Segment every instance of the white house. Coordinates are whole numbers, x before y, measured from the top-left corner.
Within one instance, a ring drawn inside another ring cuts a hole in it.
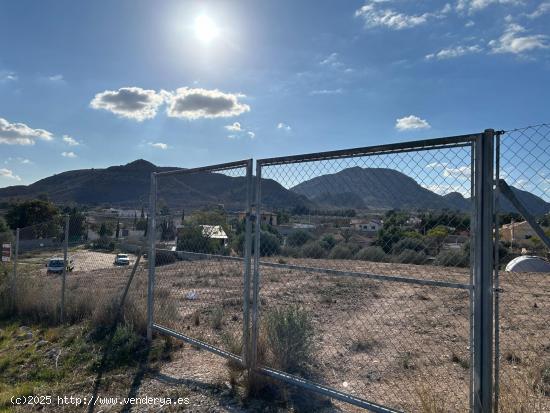
[[[350,222],[351,227],[356,230],[370,232],[377,232],[382,229],[383,223],[381,220],[374,219],[366,220],[358,218],[353,218]]]

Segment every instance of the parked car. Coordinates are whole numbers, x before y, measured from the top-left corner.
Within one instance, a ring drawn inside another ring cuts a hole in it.
[[[128,255],[126,254],[117,254],[115,258],[114,264],[117,265],[128,265],[130,264],[130,260]]]
[[[46,265],[47,273],[55,273],[59,274],[63,272],[64,264],[64,258],[60,257],[53,257],[48,260]],[[74,269],[74,263],[71,257],[68,257],[67,262],[66,269],[68,273]]]

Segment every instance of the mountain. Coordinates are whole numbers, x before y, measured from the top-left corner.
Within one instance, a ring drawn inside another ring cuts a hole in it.
[[[369,168],[351,167],[333,174],[323,175],[301,183],[290,189],[298,194],[305,196],[314,202],[326,207],[342,207],[355,208],[359,207],[375,209],[433,209],[454,208],[454,205],[445,198],[423,187],[410,177],[398,171],[384,168]]]
[[[262,179],[262,204],[267,208],[291,208],[299,206],[322,209],[327,208],[382,209],[446,209],[468,211],[471,207],[471,200],[456,192],[439,195],[423,187],[412,178],[396,170],[381,168],[368,168],[352,167],[336,173],[319,176],[299,184],[289,190],[274,180]],[[182,168],[160,167],[141,159],[124,165],[108,167],[103,169],[86,169],[63,172],[41,180],[27,186],[19,185],[0,189],[0,201],[8,201],[35,198],[45,195],[54,202],[60,204],[73,203],[92,206],[105,205],[138,208],[149,203],[150,173]],[[191,174],[161,176],[157,179],[158,187],[158,200],[175,209],[188,208],[198,208],[215,204],[223,204],[228,210],[240,210],[245,207],[246,195],[246,178],[230,172],[221,173],[204,172]],[[534,215],[542,215],[550,210],[550,204],[534,194],[511,187],[515,194]],[[501,210],[509,212],[516,209],[505,199],[501,199]]]
[[[35,198],[45,194],[54,203],[74,203],[93,206],[104,205],[131,207],[137,208],[149,202],[150,176],[152,172],[160,172],[182,168],[160,167],[141,159],[121,166],[114,166],[103,169],[86,169],[64,172],[38,181],[28,186],[14,186],[0,189],[0,201]],[[158,200],[174,208],[195,208],[215,204],[222,204],[229,209],[243,209],[246,201],[246,179],[242,176],[231,176],[227,173],[216,173],[202,172],[200,173],[163,176],[157,178],[158,190]],[[262,185],[262,200],[272,207],[282,207],[307,206],[312,203],[304,197],[288,190],[273,180],[263,180]]]
[[[472,201],[456,191],[444,195],[439,195],[423,187],[412,178],[398,171],[384,168],[369,168],[351,167],[333,174],[322,175],[296,185],[291,190],[326,208],[360,208],[383,209],[446,209],[465,211],[470,211]],[[542,215],[550,211],[550,204],[542,199],[531,193],[512,187],[512,191],[531,213],[538,216]],[[500,206],[500,211],[511,212],[517,212],[507,199],[502,199]]]

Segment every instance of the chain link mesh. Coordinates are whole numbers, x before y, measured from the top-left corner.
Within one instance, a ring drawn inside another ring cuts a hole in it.
[[[497,353],[499,388],[499,403],[501,411],[530,412],[550,411],[550,263],[527,257],[528,256],[550,259],[549,250],[527,220],[501,191],[498,200],[499,213],[498,220],[498,275],[496,281],[499,288],[497,303],[499,314],[499,347]],[[550,236],[550,125],[543,124],[505,132],[500,139],[500,159],[499,178],[507,182],[516,197],[546,234]]]
[[[438,411],[466,411],[469,405],[470,369],[470,232],[472,151],[469,142],[442,148],[418,148],[413,151],[322,159],[311,161],[291,161],[262,165],[260,244],[260,315],[258,343],[258,362],[262,365],[293,374],[388,407],[410,411],[420,411],[427,406],[437,406]],[[458,283],[462,288],[420,284],[425,280]],[[394,276],[416,279],[409,284],[383,277]],[[369,274],[382,275],[377,279],[369,279]]]
[[[154,323],[241,357],[243,349],[243,313],[245,285],[243,276],[245,269],[245,231],[248,201],[247,192],[250,182],[247,178],[247,168],[245,163],[237,167],[189,172],[184,170],[172,175],[157,175],[156,236],[156,259],[154,297]]]

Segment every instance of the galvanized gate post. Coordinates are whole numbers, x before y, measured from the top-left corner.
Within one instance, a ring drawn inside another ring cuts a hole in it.
[[[246,172],[247,192],[245,226],[244,265],[243,294],[243,346],[242,355],[244,367],[250,368],[251,353],[250,340],[250,286],[252,239],[252,221],[251,216],[252,212],[253,182],[252,158],[247,163]]]
[[[64,233],[63,256],[63,270],[62,275],[61,298],[60,321],[63,324],[65,320],[65,299],[66,281],[66,277],[68,262],[68,247],[69,225],[69,215],[66,215],[65,218]]]
[[[148,220],[148,280],[147,303],[147,338],[150,343],[152,340],[153,314],[153,307],[155,275],[156,233],[156,226],[155,222],[156,212],[156,202],[157,194],[156,175],[153,171],[151,174],[150,195],[149,203]]]
[[[494,177],[493,163],[494,153],[494,130],[488,128],[484,133],[478,136],[475,141],[474,186],[474,196],[475,208],[473,226],[473,238],[474,242],[473,255],[473,282],[474,286],[473,319],[473,366],[472,370],[473,412],[478,413],[492,413],[493,399],[493,269]]]
[[[252,335],[250,368],[255,370],[257,362],[257,348],[259,329],[259,300],[260,278],[259,265],[260,267],[260,240],[261,218],[261,164],[257,162],[256,165],[256,178],[255,209],[254,248],[254,261],[253,284],[253,292],[252,327]]]

